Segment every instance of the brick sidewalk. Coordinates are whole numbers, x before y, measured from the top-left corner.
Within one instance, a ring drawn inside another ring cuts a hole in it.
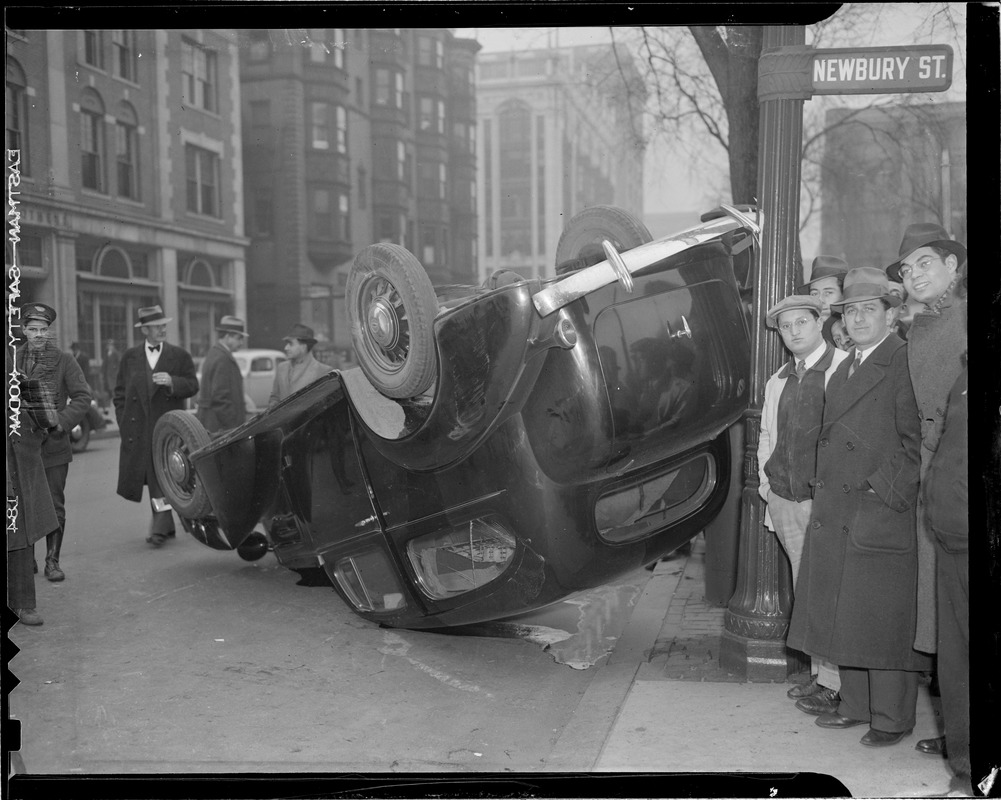
[[[690,556],[659,562],[657,570],[682,569],[682,574],[671,600],[661,629],[647,663],[642,665],[636,678],[644,680],[670,679],[715,682],[743,682],[745,679],[720,667],[719,655],[726,608],[707,603],[705,596],[705,536],[701,534],[692,540],[692,551]],[[796,682],[807,675],[790,676],[790,681]]]

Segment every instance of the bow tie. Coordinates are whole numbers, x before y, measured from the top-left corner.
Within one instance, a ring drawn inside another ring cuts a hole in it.
[[[160,347],[159,343],[158,345],[148,345],[148,348],[150,352],[159,352],[160,348]]]

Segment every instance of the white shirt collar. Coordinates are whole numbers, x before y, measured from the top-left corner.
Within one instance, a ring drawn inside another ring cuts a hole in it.
[[[859,362],[860,364],[865,361],[872,352],[889,337],[892,332],[888,330],[882,338],[875,344],[862,350],[856,346],[856,353],[859,354]]]
[[[808,354],[804,359],[806,369],[812,368],[823,356],[826,352],[827,348],[827,343],[823,338],[815,350]]]

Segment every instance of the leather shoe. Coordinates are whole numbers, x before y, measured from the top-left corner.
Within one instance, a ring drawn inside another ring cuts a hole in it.
[[[43,620],[34,608],[27,609],[23,608],[21,609],[16,609],[15,613],[18,617],[21,623],[28,626],[38,626],[43,624]]]
[[[816,724],[821,727],[835,729],[839,729],[848,728],[860,725],[867,724],[868,720],[861,720],[844,717],[836,713],[824,713],[816,718]]]
[[[47,559],[44,569],[44,576],[51,582],[59,582],[65,580],[65,575],[59,566],[58,562],[52,561]]]
[[[146,540],[153,548],[158,548],[166,542],[167,536],[162,533],[152,533]]]
[[[840,697],[839,692],[829,688],[821,687],[819,692],[813,695],[804,697],[798,700],[795,704],[797,708],[805,713],[813,715],[818,715],[829,713],[836,713],[840,703]]]
[[[793,685],[787,692],[787,698],[796,699],[811,696],[818,693],[822,688],[817,681],[815,676],[809,683]]]
[[[888,746],[896,744],[912,733],[912,729],[899,732],[887,732],[874,729],[870,729],[860,740],[860,743],[866,746],[877,747]]]
[[[945,736],[920,740],[915,744],[915,749],[926,754],[947,757],[946,740]]]

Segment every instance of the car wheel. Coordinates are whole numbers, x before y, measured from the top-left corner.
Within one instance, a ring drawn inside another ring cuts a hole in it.
[[[154,470],[161,489],[173,508],[182,516],[193,520],[207,515],[212,511],[209,498],[190,461],[190,454],[210,443],[211,438],[202,425],[194,416],[183,411],[169,411],[158,420],[154,428],[152,445]]]
[[[70,434],[72,450],[75,453],[80,453],[85,451],[89,445],[91,434],[91,424],[85,417],[80,423],[71,430]]]
[[[244,561],[256,561],[263,557],[268,551],[268,542],[266,537],[258,531],[253,531],[237,548],[237,553]]]
[[[437,362],[432,323],[438,311],[437,298],[430,280],[420,262],[406,249],[397,245],[380,243],[368,246],[356,256],[347,280],[346,293],[352,340],[360,367],[371,383],[388,398],[403,399],[419,395],[431,386],[437,373]]]
[[[581,211],[568,222],[558,242],[556,253],[556,273],[560,276],[607,260],[601,242],[607,239],[619,253],[652,241],[653,237],[645,225],[631,213],[614,206],[592,206]]]

